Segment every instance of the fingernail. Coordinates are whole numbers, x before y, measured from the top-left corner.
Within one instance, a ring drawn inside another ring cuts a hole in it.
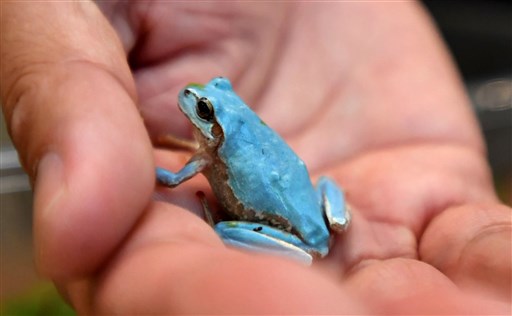
[[[64,177],[64,166],[62,160],[58,154],[54,153],[47,153],[38,163],[34,191],[34,236],[35,258],[37,270],[45,276],[48,272],[49,264],[52,255],[48,253],[48,240],[51,240],[51,232],[56,221],[57,211],[59,209],[60,201],[65,191],[66,185]]]
[[[61,196],[65,187],[63,164],[62,160],[58,154],[52,152],[46,154],[40,161],[37,168],[37,176],[34,189],[35,189],[34,211],[39,213],[36,215],[44,217],[51,216],[55,205]]]

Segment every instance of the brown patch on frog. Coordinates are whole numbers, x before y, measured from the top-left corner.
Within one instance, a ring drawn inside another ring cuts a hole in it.
[[[307,252],[312,256],[313,256],[314,259],[321,259],[322,257],[322,255],[317,251],[310,249],[308,249]]]
[[[294,234],[300,238],[303,239],[301,235],[295,230],[293,228],[290,222],[281,216],[274,214],[263,213],[263,212],[245,208],[244,206],[235,195],[231,188],[227,184],[229,179],[226,171],[226,167],[223,161],[216,156],[213,161],[203,172],[208,179],[216,197],[224,210],[231,219],[251,222],[264,224]]]
[[[219,145],[222,141],[221,140],[221,135],[222,137],[223,133],[222,129],[218,123],[217,123],[213,125],[212,129],[212,133],[216,138],[218,137],[220,141],[219,140]]]

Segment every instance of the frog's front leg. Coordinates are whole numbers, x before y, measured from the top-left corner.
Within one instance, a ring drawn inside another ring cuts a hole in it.
[[[331,230],[338,232],[342,232],[346,230],[350,223],[351,216],[348,207],[346,203],[344,194],[334,181],[327,177],[321,177],[316,185],[317,193],[321,201],[322,207],[325,214]]]
[[[194,176],[206,168],[210,163],[210,159],[205,155],[198,155],[193,156],[181,170],[176,173],[170,171],[162,168],[156,167],[156,175],[157,181],[161,184],[173,188]]]
[[[225,244],[238,248],[262,253],[278,255],[297,260],[309,265],[312,261],[312,256],[305,250],[311,248],[300,240],[297,236],[267,225],[252,222],[238,221],[224,221],[216,224],[214,228],[217,233],[223,240]]]

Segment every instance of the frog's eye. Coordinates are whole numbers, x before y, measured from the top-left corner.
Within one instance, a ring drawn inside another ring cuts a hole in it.
[[[211,121],[213,118],[213,107],[211,103],[208,99],[203,97],[198,100],[196,104],[196,111],[198,116],[202,119],[203,119],[207,121]]]

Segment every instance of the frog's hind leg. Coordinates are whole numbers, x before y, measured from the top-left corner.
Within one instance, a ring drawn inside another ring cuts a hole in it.
[[[293,259],[308,265],[312,264],[312,255],[303,249],[311,248],[295,235],[264,224],[241,221],[223,221],[216,224],[215,223],[207,201],[203,192],[199,190],[196,194],[202,203],[205,219],[214,229],[226,245],[246,250],[257,252],[282,256]]]
[[[226,221],[215,224],[215,230],[227,245],[246,250],[269,254],[278,255],[297,260],[305,264],[310,265],[312,261],[312,255],[306,251],[309,247],[300,240],[297,236],[267,225],[257,223],[240,221]]]
[[[225,221],[215,224],[211,211],[203,191],[198,191],[196,194],[202,204],[204,215],[206,220],[214,229],[221,238],[225,244],[242,249],[263,253],[276,254],[294,259],[309,265],[312,261],[312,256],[300,247],[309,247],[301,241],[297,236],[267,225],[249,222],[237,221]]]
[[[318,182],[316,187],[322,206],[324,213],[325,214],[331,230],[338,232],[343,232],[349,227],[351,217],[349,209],[343,192],[332,179],[325,177],[321,177]]]

